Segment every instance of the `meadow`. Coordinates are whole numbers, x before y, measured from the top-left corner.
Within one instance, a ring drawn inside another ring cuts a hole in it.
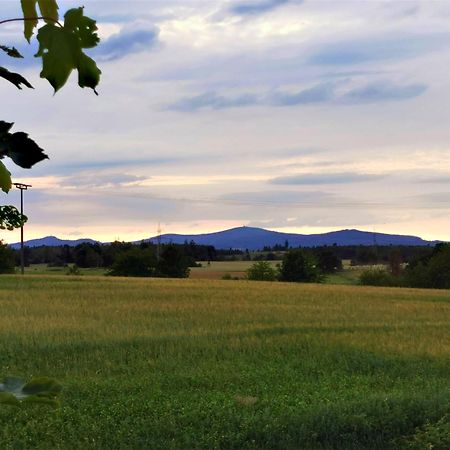
[[[246,272],[256,261],[213,261],[209,263],[206,261],[199,261],[200,267],[191,267],[189,278],[194,279],[215,280],[219,280],[228,275],[232,278],[242,279],[246,278]],[[350,261],[343,261],[344,265],[344,269],[336,273],[327,275],[323,278],[325,283],[334,284],[348,284],[353,285],[358,284],[360,273],[364,270],[379,266],[350,266]],[[50,267],[46,264],[33,264],[25,268],[26,275],[65,275],[68,271],[67,267]],[[109,269],[100,267],[98,268],[79,268],[80,275],[105,275]],[[271,266],[275,269],[282,261],[268,261]],[[16,268],[18,274],[21,268]]]
[[[87,276],[11,276],[0,276],[0,376],[12,375],[28,379],[34,376],[52,376],[65,386],[57,409],[40,405],[0,406],[0,448],[11,449],[369,449],[433,448],[442,450],[450,448],[450,291],[211,280],[131,279]]]

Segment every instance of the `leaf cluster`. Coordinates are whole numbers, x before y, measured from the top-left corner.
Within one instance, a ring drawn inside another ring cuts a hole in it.
[[[13,229],[21,227],[27,221],[27,217],[19,212],[16,207],[9,205],[2,205],[0,208],[0,229],[4,230],[5,229],[12,231]]]
[[[40,147],[24,132],[20,132],[10,133],[11,128],[15,124],[2,121],[0,121],[0,160],[7,156],[13,160],[15,164],[23,168],[30,168],[35,164],[47,158],[48,157]],[[10,173],[6,168],[3,163],[0,162],[0,187],[4,192],[8,192],[12,186]]]
[[[97,95],[95,88],[99,82],[101,72],[96,65],[95,61],[84,53],[82,49],[95,47],[99,41],[96,22],[83,14],[83,7],[68,10],[65,16],[64,26],[59,27],[52,23],[48,23],[38,31],[37,38],[40,46],[36,56],[42,57],[43,67],[40,76],[47,79],[57,92],[64,85],[74,69],[78,71],[78,86],[92,88]]]
[[[24,19],[5,19],[0,24],[11,21],[23,20],[24,26],[24,36],[29,43],[40,19],[47,23],[38,30],[37,37],[39,48],[36,57],[42,58],[42,70],[39,76],[48,80],[56,92],[65,84],[73,70],[78,71],[78,83],[81,88],[89,87],[97,94],[95,89],[99,82],[101,72],[94,60],[85,54],[83,49],[95,47],[99,41],[96,22],[85,15],[83,7],[71,9],[64,15],[64,24],[59,23],[58,5],[56,0],[20,0]],[[0,160],[8,155],[19,167],[28,168],[48,157],[38,145],[23,132],[9,133],[13,123],[0,121]],[[10,229],[23,225],[27,218],[19,214],[13,206],[3,206],[0,211],[0,229]],[[13,72],[4,67],[0,67],[0,77],[20,89],[24,86],[31,89],[34,87],[21,74]],[[7,193],[12,188],[11,174],[0,161],[0,189]],[[12,58],[24,58],[15,47],[0,44],[0,51]]]

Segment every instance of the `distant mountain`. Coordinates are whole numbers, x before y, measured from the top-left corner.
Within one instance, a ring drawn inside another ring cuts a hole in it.
[[[48,236],[43,238],[30,240],[25,242],[24,244],[29,247],[50,246],[62,246],[66,245],[70,246],[74,246],[78,245],[82,243],[95,243],[99,242],[88,238],[73,240],[62,240],[54,236]],[[14,243],[9,245],[11,248],[18,249],[20,248],[20,242],[18,243]]]
[[[165,234],[160,237],[162,243],[169,243],[182,244],[186,241],[192,241],[200,245],[211,245],[218,249],[241,249],[258,250],[266,246],[285,245],[286,241],[290,247],[310,247],[336,244],[340,246],[349,245],[385,245],[423,246],[432,245],[439,241],[427,241],[415,236],[397,235],[367,232],[353,229],[326,233],[305,235],[301,234],[277,232],[253,227],[240,227],[212,233],[192,235],[172,234]],[[44,246],[75,246],[82,243],[99,243],[93,239],[62,240],[53,236],[48,236],[43,238],[26,241],[25,245],[31,247]],[[152,237],[143,241],[157,243],[158,237]],[[20,243],[14,243],[9,246],[15,248],[20,248]],[[143,240],[134,242],[139,243]]]
[[[289,247],[309,247],[327,245],[374,245],[374,241],[379,245],[427,246],[436,244],[435,242],[422,240],[420,237],[367,232],[353,229],[319,234],[312,234],[308,235],[278,232],[252,227],[239,227],[218,232],[194,235],[165,234],[160,237],[162,243],[172,243],[181,244],[191,240],[200,245],[211,245],[218,249],[243,249],[256,250],[261,249],[265,246],[285,245],[287,240]],[[158,237],[153,237],[144,241],[156,243]]]

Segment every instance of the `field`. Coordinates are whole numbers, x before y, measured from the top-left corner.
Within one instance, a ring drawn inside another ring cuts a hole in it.
[[[35,276],[0,276],[0,376],[13,375],[28,378],[39,375],[54,377],[64,385],[60,408],[33,405],[18,409],[4,405],[0,407],[0,447],[7,449],[369,449],[432,448],[426,445],[433,441],[436,450],[450,448],[450,351],[450,291],[443,291],[210,280],[116,279],[103,277]]]
[[[207,261],[200,261],[201,267],[194,267],[190,268],[190,279],[221,280],[225,275],[229,275],[233,278],[237,278],[242,279],[246,277],[246,270],[254,264],[254,261],[213,261],[209,265]],[[374,267],[372,266],[350,266],[348,261],[344,261],[344,270],[334,274],[326,276],[324,282],[331,284],[358,284],[358,279],[362,270]],[[64,275],[67,271],[67,267],[49,267],[45,264],[34,264],[24,269],[27,274],[38,275]],[[103,275],[107,272],[107,268],[80,268],[80,275]],[[282,261],[269,261],[274,269]],[[19,272],[20,268],[15,270]]]

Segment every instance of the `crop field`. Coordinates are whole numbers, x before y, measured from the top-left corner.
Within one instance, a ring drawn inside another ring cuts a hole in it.
[[[33,275],[27,276],[0,276],[0,375],[21,377],[50,376],[64,385],[58,409],[32,404],[18,408],[0,404],[0,448],[5,449],[335,449],[427,449],[442,450],[450,448],[450,291],[443,291],[237,281],[146,279]]]

